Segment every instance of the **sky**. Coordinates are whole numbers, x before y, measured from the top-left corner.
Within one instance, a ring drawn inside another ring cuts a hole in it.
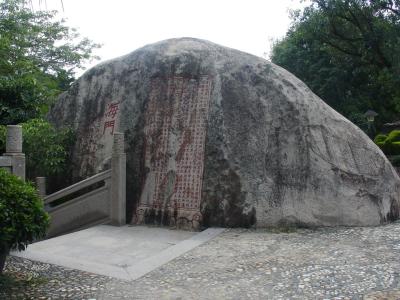
[[[56,9],[60,11],[60,16],[67,19],[67,24],[78,29],[79,34],[103,45],[96,53],[103,61],[129,53],[145,45],[170,38],[183,37],[191,37],[204,39],[262,57],[267,58],[273,40],[283,37],[290,25],[289,10],[303,7],[299,0],[138,0],[46,0],[48,9]],[[87,68],[100,62],[97,61],[87,64]],[[65,9],[62,9],[61,1]]]

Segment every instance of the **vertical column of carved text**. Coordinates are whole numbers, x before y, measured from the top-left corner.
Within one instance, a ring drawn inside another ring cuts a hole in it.
[[[200,81],[198,92],[197,110],[198,114],[198,125],[196,129],[194,142],[196,145],[195,164],[196,176],[198,179],[194,187],[195,191],[194,207],[196,210],[200,209],[201,199],[201,193],[203,177],[204,165],[205,143],[207,128],[207,124],[210,98],[211,94],[211,85],[212,83],[209,76],[201,76]]]
[[[176,137],[179,133],[181,125],[182,118],[181,109],[181,104],[182,96],[184,93],[186,85],[185,82],[187,81],[182,77],[176,76],[172,78],[173,84],[173,88],[171,88],[172,108],[170,127],[170,131],[174,131],[173,136]],[[178,186],[180,181],[179,170],[179,164],[175,160],[175,166],[174,170],[175,172],[175,176],[172,189],[172,194],[168,196],[170,196],[170,201],[167,207],[172,212],[179,207],[179,200],[178,193],[179,195],[179,190]],[[169,146],[170,155],[176,152],[175,145],[170,144]],[[173,141],[169,140],[170,143],[173,143]]]
[[[154,130],[151,137],[152,142],[151,163],[151,172],[154,173],[154,181],[155,179],[154,191],[151,203],[153,209],[158,209],[161,207],[162,191],[160,187],[164,179],[165,175],[165,168],[164,161],[166,148],[165,141],[164,115],[163,107],[163,103],[160,102],[161,98],[161,94],[159,94],[156,100],[156,107],[153,112],[152,116],[155,120],[155,124]]]
[[[187,124],[187,103],[190,96],[188,85],[189,80],[186,78],[181,78],[181,86],[180,93],[177,93],[175,100],[175,114],[173,126],[174,130],[176,134],[178,145],[176,145],[175,166],[175,170],[176,174],[171,204],[171,209],[179,209],[183,206],[184,196],[184,183],[185,179],[184,172],[184,168],[185,168],[183,155],[184,151],[183,146],[186,132]]]
[[[197,107],[198,97],[197,93],[199,86],[197,88],[191,97],[188,106],[189,117],[188,130],[190,137],[190,142],[187,147],[186,158],[185,156],[186,164],[186,178],[185,182],[186,186],[185,195],[185,210],[191,211],[196,210],[195,204],[196,200],[196,189],[195,191],[196,184],[199,179],[197,175],[196,168],[196,154],[198,145],[196,143],[196,132],[199,125],[199,111],[197,111]]]
[[[194,92],[197,87],[197,82],[193,79],[188,79],[186,88],[187,94],[182,99],[182,108],[184,129],[183,130],[180,148],[181,155],[178,160],[180,171],[180,180],[179,184],[180,192],[180,208],[183,210],[190,210],[191,204],[193,197],[193,185],[192,183],[193,179],[192,172],[194,160],[194,152],[193,137],[194,129],[196,126],[195,113],[196,95]]]

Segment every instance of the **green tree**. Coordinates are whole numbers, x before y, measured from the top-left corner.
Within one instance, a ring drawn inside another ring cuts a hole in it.
[[[38,176],[55,177],[53,176],[61,175],[66,176],[68,168],[67,162],[69,157],[69,151],[74,139],[73,131],[68,128],[57,130],[49,123],[41,119],[33,119],[22,124],[23,136],[23,148],[26,155],[26,166],[27,178],[32,179],[32,180]]]
[[[398,54],[400,50],[400,25],[399,0],[394,1],[388,0],[373,1],[361,0],[311,0],[312,4],[302,12],[295,12],[292,17],[293,21],[291,28],[283,39],[275,43],[272,50],[271,61],[289,70],[305,82],[313,91],[334,108],[362,127],[365,122],[359,117],[368,109],[373,109],[379,113],[378,123],[391,121],[399,117],[400,107],[400,62]]]
[[[43,207],[43,203],[34,187],[30,184],[24,182],[14,175],[5,170],[0,168],[0,274],[2,273],[6,256],[10,250],[16,249],[20,251],[25,249],[27,245],[37,239],[44,237],[49,224],[49,218]]]
[[[67,179],[72,171],[69,163],[70,159],[71,150],[74,140],[74,134],[71,128],[56,129],[53,125],[42,119],[33,119],[21,124],[23,133],[23,150],[26,156],[26,175],[29,180],[34,181],[37,176],[44,176],[48,178],[49,187],[51,191],[64,186],[69,183]],[[6,126],[0,126],[0,153],[5,152]]]
[[[74,75],[77,68],[81,68],[86,61],[95,58],[92,51],[99,46],[86,38],[81,38],[75,29],[67,27],[64,20],[56,20],[56,11],[34,11],[29,8],[28,1],[22,0],[0,0],[0,124],[14,124],[42,116],[46,113],[49,106],[60,92],[66,90],[74,79]]]

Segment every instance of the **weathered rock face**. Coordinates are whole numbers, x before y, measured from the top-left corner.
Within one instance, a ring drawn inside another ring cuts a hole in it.
[[[357,127],[328,106],[307,88],[305,84],[283,69],[257,57],[201,40],[184,38],[168,40],[144,47],[125,56],[101,64],[88,71],[62,96],[50,113],[50,120],[58,126],[71,125],[77,130],[77,140],[74,151],[75,177],[84,177],[97,172],[106,166],[111,154],[112,132],[117,131],[125,133],[127,158],[127,219],[134,223],[154,223],[189,228],[204,226],[265,226],[283,223],[306,225],[374,225],[395,219],[399,216],[400,200],[400,179],[382,153]]]

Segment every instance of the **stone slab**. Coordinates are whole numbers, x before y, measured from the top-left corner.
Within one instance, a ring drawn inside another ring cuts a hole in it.
[[[206,242],[225,230],[218,228],[211,228],[199,233],[195,232],[172,230],[166,228],[139,226],[130,226],[116,227],[105,225],[100,225],[91,228],[35,243],[29,246],[27,250],[22,252],[13,252],[12,255],[42,262],[55,264],[66,267],[81,270],[125,280],[134,280],[157,268],[190,250]]]

